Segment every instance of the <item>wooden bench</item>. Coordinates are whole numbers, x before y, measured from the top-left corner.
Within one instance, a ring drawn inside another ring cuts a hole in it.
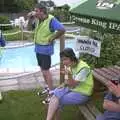
[[[99,94],[99,91],[95,91],[95,87],[94,90],[93,96],[91,96],[90,100],[85,104],[76,106],[78,107],[78,109],[84,118],[84,119],[81,120],[96,120],[96,117],[101,114],[102,114],[100,110],[99,111],[95,104],[94,101],[95,103],[94,99],[98,99],[100,98],[96,97],[97,95],[95,94]]]
[[[100,92],[104,92],[106,90],[106,86],[105,85],[107,81],[112,79],[113,77],[120,76],[120,67],[118,66],[111,66],[113,67],[109,67],[105,68],[106,67],[101,68],[97,68],[93,70],[94,82],[95,82],[94,93],[92,94],[96,94],[96,93],[100,94]],[[80,111],[86,120],[96,120],[96,116],[101,114],[101,112],[97,109],[92,100],[90,100],[87,104],[83,105],[79,105],[79,107],[78,107]],[[99,97],[101,97],[100,95]],[[98,99],[97,97],[96,99]]]
[[[120,76],[120,67],[118,66],[114,66],[110,67],[106,67],[108,68],[102,67],[104,68],[98,68],[94,69],[93,74],[95,81],[95,82],[99,82],[103,84],[104,85],[105,85],[107,81],[112,79],[114,77]]]
[[[87,104],[83,105],[81,105],[78,107],[83,116],[84,116],[85,120],[96,120],[96,116],[100,115],[102,113],[95,107],[94,102],[93,104],[90,100]]]

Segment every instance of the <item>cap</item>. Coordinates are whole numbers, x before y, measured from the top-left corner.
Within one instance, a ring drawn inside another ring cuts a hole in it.
[[[64,50],[60,52],[60,57],[67,57],[72,58],[76,58],[76,56],[72,48],[65,48]]]
[[[47,7],[44,1],[39,2],[41,3],[36,4],[36,6],[34,7],[41,9],[47,9]]]
[[[45,5],[44,1],[42,1],[36,5],[35,8],[37,8],[41,10],[46,14],[48,13],[48,10],[46,4]]]

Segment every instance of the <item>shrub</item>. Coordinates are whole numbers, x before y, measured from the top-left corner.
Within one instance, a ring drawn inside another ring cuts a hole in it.
[[[6,16],[0,16],[0,24],[10,24],[9,18]],[[12,26],[1,26],[1,28],[0,29],[4,31],[4,30],[8,30],[12,28]]]
[[[100,56],[99,58],[91,55],[85,54],[84,54],[80,57],[85,60],[89,63],[90,63],[93,68],[96,67],[103,67],[115,65],[120,65],[120,59],[119,61],[120,57],[120,35],[118,34],[119,35],[115,34],[111,34],[107,33],[102,34],[96,31],[96,32],[91,31],[93,30],[88,30],[86,29],[82,31],[81,30],[81,35],[86,35],[92,38],[96,38],[95,37],[99,39],[101,42],[101,51]]]

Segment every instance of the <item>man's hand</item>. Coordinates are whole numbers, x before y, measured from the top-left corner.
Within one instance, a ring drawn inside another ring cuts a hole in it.
[[[68,74],[68,70],[64,68],[62,68],[60,72],[62,74]]]
[[[107,86],[110,92],[114,94],[115,96],[119,97],[120,95],[120,84],[116,85],[114,84],[110,81],[108,81]]]
[[[72,88],[74,88],[78,85],[79,85],[80,82],[76,81],[72,79],[69,79],[68,82],[68,86]]]
[[[36,12],[34,11],[32,11],[28,13],[27,16],[28,18],[32,18],[31,17],[36,15]]]

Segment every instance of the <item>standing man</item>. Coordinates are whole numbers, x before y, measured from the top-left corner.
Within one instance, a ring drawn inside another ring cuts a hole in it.
[[[37,4],[34,10],[34,15],[37,19],[38,20],[37,23],[35,30],[34,40],[35,42],[35,48],[36,56],[38,63],[38,64],[40,67],[43,74],[44,79],[46,84],[47,84],[49,89],[51,90],[53,89],[52,76],[49,69],[50,69],[51,65],[51,56],[54,52],[54,40],[60,37],[65,33],[65,29],[63,25],[53,16],[49,14],[48,13],[46,6],[40,3],[38,4]]]

